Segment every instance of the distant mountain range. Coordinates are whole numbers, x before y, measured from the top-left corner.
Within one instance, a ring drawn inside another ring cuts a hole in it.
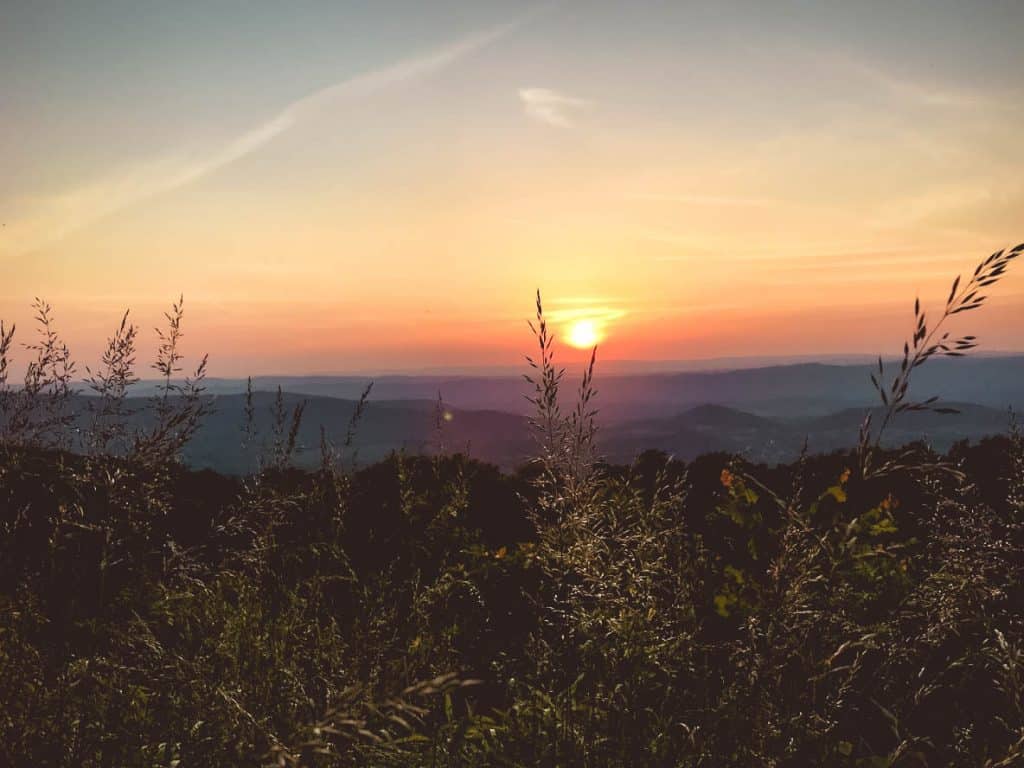
[[[806,441],[813,452],[852,447],[867,409],[877,404],[869,379],[869,365],[796,364],[739,370],[644,374],[597,377],[601,451],[610,461],[627,462],[646,449],[658,449],[686,459],[711,451],[740,452],[752,459],[771,462],[790,460]],[[374,461],[398,449],[410,452],[460,451],[510,469],[531,455],[533,444],[528,422],[528,384],[514,377],[388,376],[375,380],[371,399],[358,426],[353,446],[361,462]],[[1024,356],[933,360],[916,372],[913,388],[917,399],[938,395],[945,405],[960,409],[960,414],[904,413],[891,426],[886,443],[897,444],[923,439],[941,449],[962,438],[975,439],[1007,430],[1009,407],[1024,405]],[[359,395],[369,381],[360,377],[262,377],[253,379],[259,441],[270,443],[274,390],[281,385],[288,409],[307,400],[296,458],[298,465],[313,466],[319,461],[320,425],[334,444],[342,444]],[[208,382],[213,410],[185,454],[192,465],[239,473],[255,466],[256,450],[242,451],[245,381],[220,379]],[[438,392],[448,416],[438,431]],[[577,383],[567,376],[565,390],[568,401]]]
[[[447,410],[449,420],[441,419],[442,428],[438,429],[437,402],[428,400],[373,400],[368,403],[356,425],[351,446],[346,448],[345,441],[357,404],[356,400],[285,393],[282,398],[289,412],[302,401],[306,404],[298,437],[294,464],[312,468],[320,463],[320,426],[344,462],[364,464],[382,459],[394,451],[405,451],[412,454],[433,453],[440,451],[468,453],[476,458],[510,468],[520,463],[529,455],[532,444],[527,421],[523,415],[491,410]],[[242,446],[245,421],[245,395],[221,395],[212,398],[213,412],[205,418],[195,438],[186,450],[186,459],[191,465],[235,473],[253,469],[261,450],[266,451],[273,442],[275,394],[257,391],[254,396],[256,447],[245,451]]]
[[[753,460],[771,463],[793,460],[806,441],[809,450],[818,453],[855,447],[859,430],[868,408],[847,408],[827,415],[793,419],[771,419],[720,405],[704,405],[663,420],[651,420],[610,426],[604,433],[602,447],[609,461],[627,462],[644,449],[657,449],[684,459],[690,459],[703,453],[718,451],[741,454]],[[939,449],[945,449],[960,439],[976,440],[989,435],[1007,432],[1009,424],[1008,411],[968,403],[946,402],[946,406],[957,408],[960,414],[939,414],[931,412],[913,412],[900,414],[887,430],[884,445],[895,446],[922,440]],[[876,425],[879,421],[880,409],[874,409]]]
[[[797,417],[828,414],[843,408],[874,404],[876,398],[868,377],[875,366],[805,363],[733,370],[617,375],[603,375],[598,361],[597,380],[602,418],[608,422],[664,417],[707,403],[725,405],[769,417]],[[946,399],[1003,409],[1014,404],[1024,404],[1024,355],[951,359],[934,359],[915,372],[914,391],[919,398],[936,395]],[[528,413],[527,386],[519,376],[387,376],[374,378],[374,400],[436,400],[440,392],[444,402],[456,408]],[[255,390],[272,391],[279,386],[289,393],[356,400],[372,377],[334,376],[263,376],[252,379]],[[211,394],[237,394],[245,392],[245,379],[214,379],[207,382]],[[579,373],[571,369],[566,373],[566,396],[572,395]],[[143,394],[153,383],[145,383],[137,390]]]

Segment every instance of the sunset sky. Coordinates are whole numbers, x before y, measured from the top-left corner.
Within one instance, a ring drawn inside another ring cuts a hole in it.
[[[49,299],[75,357],[89,364],[126,307],[143,327],[143,352],[153,349],[152,327],[171,300],[185,294],[187,352],[209,352],[214,375],[401,370],[518,364],[530,343],[526,321],[540,287],[558,333],[596,331],[604,359],[647,360],[896,352],[909,326],[915,294],[929,307],[942,303],[951,279],[997,248],[1024,241],[1024,2],[565,2],[531,5],[513,2],[224,2],[211,3],[5,3],[0,13],[0,315],[26,331],[33,296]],[[1010,274],[969,327],[989,350],[1024,350],[1024,274]]]

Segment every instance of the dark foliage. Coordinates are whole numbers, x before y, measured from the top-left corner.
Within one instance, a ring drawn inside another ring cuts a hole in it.
[[[394,458],[344,479],[277,469],[246,481],[182,469],[156,474],[143,466],[31,449],[8,450],[0,477],[0,741],[2,762],[14,765],[226,765],[293,762],[305,764],[735,765],[1011,765],[1022,734],[1022,520],[1020,443],[1006,437],[958,447],[948,456],[970,479],[857,479],[847,471],[855,456],[818,456],[789,467],[747,467],[726,456],[707,456],[687,466],[650,452],[630,468],[605,467],[586,527],[535,528],[535,484],[464,459]],[[792,489],[782,505],[760,485]]]
[[[594,460],[593,359],[572,413],[559,412],[560,378],[538,295],[538,358],[532,362],[540,458],[513,476],[460,456],[410,457],[400,454],[356,472],[324,432],[317,472],[289,466],[304,409],[279,407],[270,452],[245,479],[183,469],[179,453],[203,416],[203,365],[182,385],[172,375],[180,368],[181,304],[170,312],[157,363],[165,388],[153,401],[156,427],[134,432],[125,424],[124,390],[133,380],[134,333],[125,319],[90,382],[101,398],[88,440],[66,436],[72,363],[55,332],[49,306],[39,303],[41,336],[23,389],[6,386],[12,332],[0,327],[0,762],[16,766],[665,766],[1015,766],[1024,760],[1024,445],[1019,431],[937,455],[923,445],[888,451],[866,421],[859,452],[808,456],[789,466],[756,465],[718,453],[686,464],[649,451],[627,468]],[[902,410],[934,406],[907,400],[909,372],[943,347],[920,318],[899,375],[878,387],[886,410],[880,429]],[[994,283],[1009,259],[994,255],[974,275],[979,286]],[[981,304],[955,283],[947,315]],[[948,348],[957,353],[975,341],[964,336]]]

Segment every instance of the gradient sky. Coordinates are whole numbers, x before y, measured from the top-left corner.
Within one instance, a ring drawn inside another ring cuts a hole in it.
[[[77,359],[89,363],[126,306],[146,329],[141,343],[148,353],[161,308],[184,292],[188,352],[210,351],[213,374],[368,371],[450,366],[516,365],[531,344],[525,322],[539,286],[560,332],[574,319],[592,318],[605,333],[601,357],[640,360],[897,351],[909,326],[914,295],[930,306],[942,303],[950,280],[992,250],[1024,240],[1024,2],[565,2],[532,6],[510,2],[225,2],[214,3],[6,2],[0,15],[0,317],[26,325],[32,296],[48,298]],[[988,349],[1023,349],[1024,275],[1010,275],[970,325]]]

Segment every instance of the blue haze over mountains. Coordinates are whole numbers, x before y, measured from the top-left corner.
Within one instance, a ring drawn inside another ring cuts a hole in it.
[[[611,462],[627,462],[646,449],[661,450],[686,460],[711,451],[739,452],[756,461],[775,462],[793,459],[806,439],[810,450],[818,452],[852,447],[866,409],[878,404],[868,376],[874,366],[806,363],[731,370],[597,375],[600,452]],[[372,394],[356,433],[357,462],[368,463],[399,449],[410,452],[461,451],[511,470],[530,456],[528,386],[521,376],[388,375],[375,378]],[[960,414],[901,413],[888,434],[888,444],[900,444],[923,439],[940,450],[963,438],[973,440],[1007,431],[1010,409],[1024,406],[1024,355],[934,360],[915,371],[911,396],[919,400],[938,394],[944,405],[960,409]],[[371,378],[358,376],[274,376],[254,378],[257,429],[268,442],[275,390],[281,386],[288,408],[307,400],[296,463],[314,467],[319,461],[320,425],[335,444],[342,444],[357,399]],[[234,473],[253,468],[255,457],[242,451],[240,438],[244,423],[245,380],[213,379],[207,383],[214,410],[185,454],[188,463]],[[578,383],[576,370],[568,369],[563,387],[567,407]],[[450,416],[438,431],[437,400],[439,393]],[[136,394],[147,394],[150,382],[138,386]]]

